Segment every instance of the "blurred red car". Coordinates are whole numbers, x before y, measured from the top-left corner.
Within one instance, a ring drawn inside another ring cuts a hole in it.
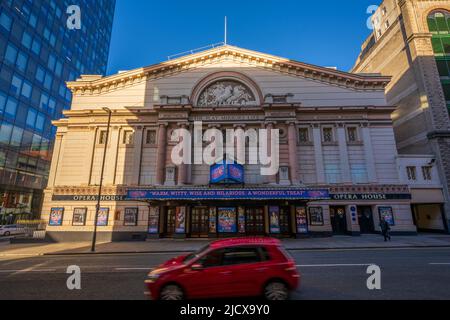
[[[219,240],[211,243],[194,253],[177,257],[168,261],[149,273],[145,282],[148,291],[146,293],[151,299],[160,300],[177,300],[207,298],[262,296],[269,300],[284,300],[288,299],[290,291],[294,290],[300,285],[300,277],[293,259],[284,249],[279,240],[271,238],[254,237],[256,238],[238,238]]]

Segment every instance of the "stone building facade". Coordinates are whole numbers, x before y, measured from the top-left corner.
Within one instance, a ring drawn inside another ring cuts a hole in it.
[[[397,106],[393,116],[395,136],[399,153],[403,155],[427,154],[432,156],[431,164],[437,168],[442,185],[445,202],[444,211],[443,231],[447,231],[450,223],[450,199],[449,194],[450,172],[450,123],[448,111],[450,107],[450,2],[445,0],[428,1],[422,0],[384,0],[373,17],[374,32],[366,41],[352,71],[359,74],[366,73],[381,73],[392,77],[392,80],[386,88],[387,104]]]
[[[270,235],[284,237],[327,236],[334,234],[359,234],[379,231],[380,217],[389,219],[395,233],[414,234],[417,230],[413,222],[410,189],[400,178],[391,115],[395,108],[386,103],[384,91],[391,78],[378,75],[356,75],[231,46],[223,46],[155,65],[104,77],[87,75],[67,84],[73,93],[72,109],[64,113],[66,117],[54,123],[58,128],[48,188],[46,189],[42,217],[48,221],[47,236],[57,241],[86,240],[92,238],[103,153],[106,147],[105,177],[98,219],[98,240],[123,240],[168,237],[222,237],[242,235]],[[183,128],[191,132],[198,121],[202,121],[202,129],[278,129],[280,169],[276,175],[268,176],[261,175],[261,164],[218,163],[216,167],[203,164],[174,164],[171,154],[179,141],[173,139],[173,130]],[[216,182],[225,171],[236,180]],[[110,131],[107,135],[108,114],[103,107],[112,109]]]

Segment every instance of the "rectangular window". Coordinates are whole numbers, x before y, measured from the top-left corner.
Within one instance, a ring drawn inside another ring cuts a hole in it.
[[[331,128],[323,128],[323,142],[333,142],[333,129]]]
[[[45,122],[45,118],[44,114],[40,113],[39,113],[36,119],[36,123],[35,126],[36,130],[43,131]]]
[[[4,110],[6,104],[7,98],[6,94],[5,94],[2,92],[0,92],[0,114],[2,114]]]
[[[11,85],[11,90],[15,95],[19,95],[21,91],[22,85],[22,79],[16,75],[15,74],[12,78]]]
[[[43,83],[45,76],[45,70],[40,66],[38,66],[36,70],[36,74],[35,76],[36,80],[40,82],[41,83]]]
[[[416,167],[412,166],[409,166],[405,169],[407,170],[407,174],[408,180],[413,181],[417,180],[416,179]]]
[[[46,89],[51,90],[52,85],[53,81],[53,78],[50,73],[46,73],[44,81],[44,86]]]
[[[124,131],[123,136],[123,138],[122,143],[128,145],[133,144],[134,132],[130,130],[126,130],[128,131]]]
[[[30,49],[32,44],[32,38],[30,34],[27,32],[25,30],[22,36],[22,44],[28,49]]]
[[[14,127],[14,129],[13,129],[10,143],[12,146],[16,146],[16,147],[21,145],[22,138],[23,134],[23,129],[22,129],[18,127]]]
[[[310,141],[309,136],[309,129],[307,128],[300,128],[299,131],[299,142],[302,143],[306,143]]]
[[[146,144],[156,145],[156,130],[147,130],[146,137]]]
[[[33,53],[34,52],[37,55],[39,55],[41,51],[41,43],[38,41],[40,40],[34,39],[32,45],[31,49]]]
[[[98,144],[101,144],[102,145],[106,143],[107,133],[107,131],[100,131],[99,136]]]
[[[355,127],[348,127],[347,130],[347,136],[348,142],[357,142],[358,139],[357,134],[357,128]]]
[[[7,47],[5,55],[5,61],[6,61],[13,65],[16,63],[16,59],[18,51],[15,47],[10,44]]]
[[[12,22],[12,18],[11,18],[4,12],[3,11],[0,15],[0,26],[1,26],[7,30],[9,31],[11,30]]]
[[[8,122],[3,122],[0,128],[0,143],[7,144],[9,144],[11,135],[13,128],[13,126],[12,125],[7,123]]]
[[[47,94],[43,93],[41,95],[40,102],[39,106],[41,110],[47,110],[48,107],[49,97]]]
[[[5,110],[5,114],[13,118],[15,118],[17,109],[17,100],[11,97],[10,96],[6,104]]]
[[[17,57],[16,65],[19,70],[23,72],[25,72],[27,67],[28,61],[28,56],[25,54],[21,52],[20,51]]]
[[[37,113],[34,109],[30,108],[28,111],[26,122],[26,125],[32,128],[36,127],[35,126],[36,119]]]
[[[424,166],[422,167],[422,171],[423,179],[426,181],[431,181],[432,179],[432,167],[430,166]]]
[[[21,95],[27,98],[30,98],[31,96],[32,91],[32,87],[30,83],[24,80],[22,88]]]

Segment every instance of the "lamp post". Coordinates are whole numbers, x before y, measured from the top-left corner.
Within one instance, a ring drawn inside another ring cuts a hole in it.
[[[97,202],[94,223],[94,230],[92,240],[91,252],[95,252],[96,238],[97,234],[97,230],[98,216],[100,208],[100,204],[102,189],[104,173],[104,169],[105,165],[107,148],[109,138],[109,134],[111,121],[112,112],[109,108],[105,107],[102,109],[108,113],[108,121],[107,126],[106,137],[104,146],[104,150],[101,171],[99,189]]]

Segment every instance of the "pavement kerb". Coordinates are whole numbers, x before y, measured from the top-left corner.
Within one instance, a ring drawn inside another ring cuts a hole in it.
[[[45,253],[39,254],[42,256],[54,256],[87,255],[103,255],[126,254],[153,254],[176,253],[189,253],[194,251],[195,249],[190,250],[155,250],[133,251],[121,251],[99,252],[59,252]],[[450,248],[450,245],[416,245],[418,246],[411,245],[406,246],[392,246],[388,247],[380,246],[354,247],[333,247],[311,248],[288,248],[285,250],[292,251],[316,251],[339,250],[357,250],[380,249],[397,249],[420,248]]]

